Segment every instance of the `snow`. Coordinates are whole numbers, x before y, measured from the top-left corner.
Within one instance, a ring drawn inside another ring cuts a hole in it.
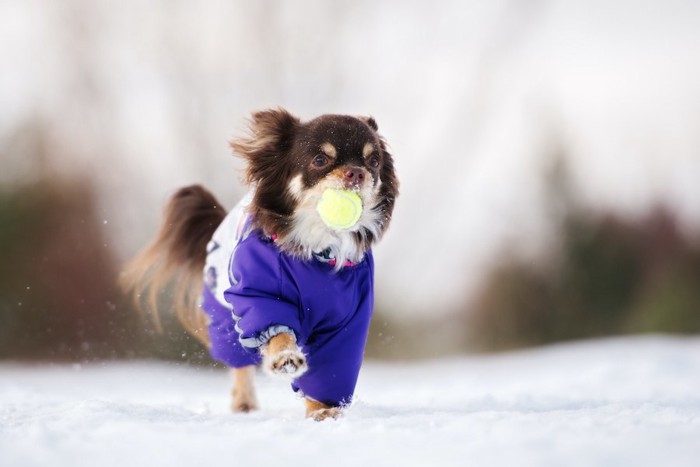
[[[591,341],[496,355],[462,357],[407,363],[365,362],[354,405],[338,420],[319,423],[304,419],[302,404],[283,383],[258,375],[259,398],[263,408],[254,414],[229,414],[229,383],[226,371],[155,362],[120,362],[38,365],[0,364],[0,465],[5,466],[170,466],[220,463],[230,465],[268,465],[281,460],[286,467],[324,465],[478,465],[568,465],[689,465],[696,465],[700,455],[700,338],[651,337]]]

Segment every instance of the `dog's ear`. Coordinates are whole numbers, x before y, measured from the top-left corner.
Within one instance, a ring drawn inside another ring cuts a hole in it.
[[[252,116],[249,127],[249,135],[233,140],[230,144],[234,151],[248,161],[248,167],[247,176],[248,182],[259,182],[262,178],[269,177],[280,169],[283,165],[279,164],[279,157],[287,154],[293,143],[295,135],[300,124],[300,120],[282,108],[278,108],[255,112]]]
[[[380,236],[384,233],[390,224],[393,213],[395,201],[399,194],[399,182],[395,172],[394,161],[392,154],[388,150],[385,140],[379,135],[380,147],[383,157],[382,167],[380,171],[380,178],[382,182],[379,192],[379,196],[380,202],[374,209],[382,214],[382,219],[380,232]]]
[[[252,115],[251,130],[255,137],[258,145],[265,146],[275,146],[281,150],[286,150],[290,145],[297,127],[300,122],[299,119],[291,114],[283,108],[277,108],[256,112]]]
[[[299,119],[282,108],[276,108],[253,113],[250,123],[248,135],[230,142],[235,152],[247,160],[246,175],[247,183],[255,185],[255,194],[249,208],[257,227],[267,232],[282,235],[292,226],[287,217],[293,212],[294,206],[288,193],[284,188],[288,183],[293,165],[287,157],[291,152],[297,134],[302,125]]]
[[[384,219],[382,231],[387,228],[392,216],[395,200],[399,192],[399,183],[395,172],[393,156],[388,150],[386,142],[382,136],[377,133],[380,146],[380,150],[383,156],[383,161],[380,173],[380,178],[382,182],[380,189],[381,202],[374,208],[383,213]],[[370,116],[359,116],[358,118],[370,127],[375,133],[378,132],[378,125],[375,119]]]
[[[378,127],[377,123],[373,117],[369,116],[363,116],[359,117],[359,119],[366,123],[369,127],[373,129],[375,132],[378,131]]]

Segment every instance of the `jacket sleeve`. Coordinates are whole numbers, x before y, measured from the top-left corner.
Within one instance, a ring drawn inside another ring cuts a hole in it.
[[[249,237],[239,244],[233,254],[229,266],[229,278],[231,285],[224,293],[225,300],[233,306],[233,316],[241,345],[248,349],[256,349],[265,344],[272,337],[283,332],[288,332],[299,338],[300,324],[298,300],[293,289],[284,282],[280,266],[279,252],[263,240],[259,239],[253,232]]]

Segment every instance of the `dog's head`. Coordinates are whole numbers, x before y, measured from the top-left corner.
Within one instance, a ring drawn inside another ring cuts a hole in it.
[[[329,249],[341,266],[347,260],[358,262],[374,241],[380,238],[389,225],[398,191],[398,181],[395,174],[393,160],[382,137],[377,132],[377,123],[370,117],[356,117],[341,115],[323,115],[306,123],[282,109],[257,112],[251,117],[250,136],[232,141],[232,148],[247,160],[247,181],[255,186],[255,193],[250,209],[255,224],[268,234],[275,235],[280,249],[300,257],[310,258],[313,253]],[[323,192],[330,188],[356,191],[362,202],[362,212],[357,223],[346,230],[333,230],[324,223],[316,208]]]

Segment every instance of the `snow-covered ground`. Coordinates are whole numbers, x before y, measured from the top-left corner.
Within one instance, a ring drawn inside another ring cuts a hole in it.
[[[636,466],[700,465],[700,338],[645,337],[592,341],[498,355],[466,357],[403,364],[366,362],[358,388],[356,402],[341,419],[319,423],[303,419],[302,403],[283,384],[260,375],[258,387],[263,410],[246,416],[228,413],[228,377],[225,371],[149,362],[99,363],[84,365],[38,365],[0,364],[0,466],[170,466],[221,465],[258,466],[278,465],[427,466],[627,465]]]

